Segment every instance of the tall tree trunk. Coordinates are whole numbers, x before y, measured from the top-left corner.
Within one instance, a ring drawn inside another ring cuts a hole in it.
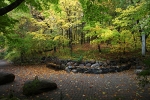
[[[83,43],[83,32],[81,32],[81,39],[80,42],[82,46]]]
[[[83,29],[85,24],[84,21],[81,25],[82,30],[81,35],[81,46],[85,41],[85,37],[84,36]]]
[[[69,28],[68,33],[69,33],[69,37],[70,41],[69,41],[70,53],[72,57],[73,46],[72,48],[72,45],[73,38],[72,35],[72,30],[73,29]]]
[[[132,33],[134,40],[134,48],[135,50],[137,48],[136,41],[137,43],[136,38],[134,32],[132,32]]]
[[[24,52],[22,50],[20,53],[20,62],[23,63],[24,63]]]
[[[146,41],[145,34],[142,34],[142,56],[145,56],[146,48]]]
[[[86,43],[85,34],[83,31],[83,43],[85,44]]]
[[[141,37],[142,47],[142,56],[145,56],[146,52],[146,38],[149,36],[147,35],[144,33],[144,35],[143,33]],[[142,30],[140,26],[139,33],[142,33]],[[139,22],[139,20],[137,20],[137,25]]]
[[[125,38],[124,36],[124,40],[123,44],[124,42],[123,54],[127,53],[126,52],[125,49],[126,51],[126,43]],[[124,35],[125,37],[125,32]]]

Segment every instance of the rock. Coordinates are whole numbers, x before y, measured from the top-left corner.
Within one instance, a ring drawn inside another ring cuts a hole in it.
[[[68,66],[69,70],[70,69],[74,68],[72,66]]]
[[[116,71],[119,72],[123,71],[121,66],[116,66]]]
[[[88,63],[84,66],[88,67],[91,67],[91,63]]]
[[[69,66],[67,67],[71,70],[75,68],[74,66]]]
[[[70,73],[71,69],[70,70],[67,66],[65,69],[66,72]]]
[[[136,64],[136,62],[134,61],[129,63],[131,63],[131,66],[135,66]]]
[[[90,68],[85,71],[83,72],[86,73],[92,73],[92,69]]]
[[[130,64],[123,64],[125,65],[121,65],[122,70],[129,70],[131,66]]]
[[[92,72],[95,74],[101,74],[102,72],[102,70],[100,69],[92,69]]]
[[[136,69],[142,69],[142,66],[136,66]]]
[[[131,67],[131,64],[127,64],[126,68],[127,68],[128,71]]]
[[[51,68],[58,70],[62,70],[60,65],[58,65],[54,63],[48,63],[47,62],[46,67]]]
[[[78,72],[77,69],[73,69],[72,71],[73,73],[77,73]]]
[[[11,73],[0,72],[0,85],[6,84],[14,81],[15,77],[15,75]]]
[[[101,66],[105,67],[108,66],[107,62],[103,62],[103,65]]]
[[[109,70],[109,72],[116,72],[116,67],[110,67]]]
[[[30,80],[24,83],[23,90],[23,94],[27,96],[39,94],[45,92],[56,89],[57,88],[57,84],[48,80],[47,80],[33,79],[35,80]]]
[[[100,61],[99,64],[99,66],[103,66],[104,64],[104,63]]]
[[[106,60],[106,64],[109,65],[110,65],[110,60]]]
[[[65,70],[66,66],[66,65],[62,63],[60,66],[60,69]]]
[[[122,65],[118,68],[122,71],[126,70],[125,69],[125,66],[123,65]]]
[[[85,71],[85,69],[83,68],[78,67],[77,70],[77,72],[82,73],[86,72]]]
[[[79,64],[79,67],[84,67],[84,64]]]
[[[135,71],[135,75],[136,73],[138,75],[141,71],[142,73],[142,69],[136,69]]]
[[[92,64],[91,67],[92,68],[99,68],[100,67],[99,63],[94,63],[96,64]]]
[[[68,63],[65,65],[70,66],[72,65],[72,62],[66,62]]]
[[[51,59],[50,63],[53,63],[59,65],[61,64],[61,61],[56,57],[51,57]]]
[[[74,62],[74,66],[79,66],[79,63],[76,62],[75,64]]]
[[[100,73],[104,74],[109,72],[109,69],[107,68],[101,68],[102,72]]]
[[[110,66],[116,66],[117,65],[117,61],[113,60],[112,59],[109,63]]]

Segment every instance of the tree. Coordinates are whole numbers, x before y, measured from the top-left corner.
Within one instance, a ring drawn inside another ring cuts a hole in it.
[[[26,0],[16,0],[16,1],[11,3],[11,4],[0,9],[0,16],[1,16],[9,12],[17,7],[24,1]],[[6,0],[2,1],[3,2]]]
[[[39,9],[42,9],[42,6],[39,4],[45,4],[45,7],[49,2],[54,4],[58,4],[58,2],[59,0],[15,0],[14,2],[11,0],[5,1],[7,0],[1,0],[1,3],[5,5],[0,5],[5,7],[0,8],[0,16],[1,16],[11,11],[16,8],[20,5],[22,4],[20,3],[23,3],[25,1],[25,4],[21,6],[25,6],[21,8],[24,9],[24,7],[30,4],[31,5]]]
[[[73,42],[73,29],[76,27],[78,27],[78,24],[82,23],[80,21],[82,17],[83,11],[82,13],[82,8],[80,2],[77,1],[79,0],[73,0],[75,1],[69,0],[60,0],[59,5],[59,6],[61,10],[61,15],[60,19],[63,20],[64,24],[62,24],[62,28],[67,31],[66,32],[66,33],[70,41],[69,40],[69,45],[71,54],[72,56],[72,52],[73,46],[72,48]]]
[[[120,8],[117,8],[116,11],[122,13],[119,16],[114,19],[114,26],[115,24],[116,28],[120,28],[120,31],[125,30],[131,31],[129,32],[131,33],[135,33],[135,32],[139,33],[140,38],[141,36],[142,48],[142,54],[144,57],[145,53],[146,50],[145,49],[146,44],[145,43],[145,34],[147,38],[149,34],[149,27],[148,29],[149,21],[148,23],[149,17],[146,16],[149,16],[149,10],[147,8],[147,3],[149,3],[145,1],[141,2],[140,2],[135,5],[130,5],[124,10]],[[145,22],[146,25],[141,24],[144,23]],[[146,28],[144,28],[140,26],[144,26]],[[143,22],[143,19],[145,19],[145,21]]]
[[[24,4],[22,3],[21,5],[21,1],[23,2],[23,0],[17,0],[15,2],[11,2],[14,0],[3,0],[2,3],[3,4],[0,4],[1,8],[3,5],[4,7],[0,9],[2,11],[2,15],[4,16],[0,16],[1,20],[0,21],[0,29],[2,36],[5,40],[3,42],[1,46],[5,47],[7,51],[5,58],[11,60],[20,59],[21,62],[23,62],[28,59],[28,60],[35,55],[41,53],[46,50],[48,49],[49,51],[53,46],[54,42],[52,36],[48,35],[40,34],[34,34],[34,32],[37,33],[41,30],[34,30],[30,31],[28,26],[31,26],[28,24],[35,24],[31,22],[31,16],[27,16],[25,17],[21,16],[17,17],[16,15],[19,11],[19,15],[21,15],[23,11],[24,15],[26,15],[26,13],[30,11],[28,7],[29,7],[29,5],[33,6],[37,9],[42,10],[42,5],[38,5],[41,3],[45,4],[46,2],[46,0],[40,1],[42,0],[36,0],[36,2],[33,0],[25,0]],[[52,1],[48,1],[51,3],[52,2],[57,4],[57,2]],[[14,11],[10,12],[8,12],[12,10]],[[19,5],[20,2],[20,7]],[[56,1],[58,0],[54,0]],[[24,20],[26,21],[23,21]],[[17,26],[19,27],[16,27]],[[4,45],[6,46],[3,46]],[[47,48],[48,47],[50,48]]]

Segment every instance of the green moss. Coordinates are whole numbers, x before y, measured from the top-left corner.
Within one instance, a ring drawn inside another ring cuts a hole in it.
[[[40,86],[40,82],[37,76],[36,76],[34,80],[28,83],[23,86],[23,94],[28,95],[34,95],[37,91],[38,87]]]

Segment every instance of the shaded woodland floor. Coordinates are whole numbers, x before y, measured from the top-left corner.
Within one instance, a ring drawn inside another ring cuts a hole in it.
[[[0,96],[7,96],[11,93],[15,96],[20,98],[22,100],[22,99],[29,100],[61,100],[60,98],[63,97],[63,99],[62,100],[149,100],[150,96],[150,86],[147,86],[144,88],[139,87],[136,79],[136,75],[134,74],[134,70],[130,70],[116,73],[100,74],[89,74],[75,73],[77,74],[71,73],[67,73],[64,71],[56,71],[52,69],[47,68],[46,65],[34,65],[30,66],[8,66],[0,67],[0,71],[6,72],[10,72],[16,75],[15,81],[11,83],[5,85],[1,85],[0,88]],[[48,92],[41,94],[35,96],[27,97],[22,94],[22,89],[24,82],[28,80],[29,79],[34,79],[35,76],[53,81],[57,83],[58,87],[58,89]]]

